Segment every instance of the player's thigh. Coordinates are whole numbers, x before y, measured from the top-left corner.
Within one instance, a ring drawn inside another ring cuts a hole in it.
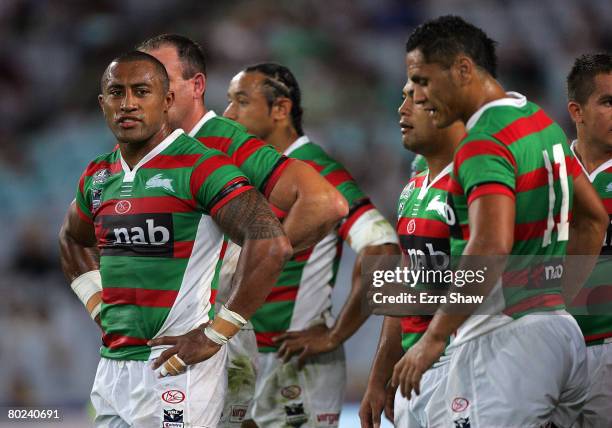
[[[337,427],[342,406],[346,381],[346,366],[343,348],[337,350],[311,358],[300,371],[297,367],[296,358],[285,364],[274,354],[261,354],[259,375],[257,380],[256,393],[251,413],[252,419],[261,427],[280,427],[296,425],[304,427]]]
[[[96,428],[126,428],[130,425],[119,415],[122,413],[121,403],[125,401],[128,397],[126,389],[127,385],[127,379],[124,374],[125,368],[125,362],[120,362],[104,358],[101,358],[98,365],[90,397],[95,414],[94,424]]]
[[[607,343],[587,347],[587,362],[589,377],[589,388],[586,402],[578,419],[574,427],[579,428],[600,427],[612,427],[612,343]]]
[[[585,390],[577,383],[575,390],[568,387],[568,378],[577,378],[581,375],[586,377],[584,360],[580,363],[579,348],[579,331],[573,321],[561,316],[547,315],[525,320],[519,320],[458,346],[453,352],[447,377],[434,393],[428,411],[428,421],[431,426],[446,425],[481,427],[499,426],[520,427],[540,426],[549,422],[556,407],[567,404],[560,401],[564,392],[574,401],[580,401],[580,395]]]
[[[395,395],[394,404],[394,428],[420,428],[423,426],[411,411],[410,406],[410,400],[402,396],[399,388],[398,388]],[[381,418],[385,416],[382,414]]]
[[[226,428],[241,428],[243,422],[246,418],[254,396],[255,390],[257,371],[257,363],[258,353],[255,335],[253,329],[243,329],[239,333],[230,340],[226,346],[228,350],[228,360],[226,369],[228,381],[228,388],[221,419],[219,426]]]

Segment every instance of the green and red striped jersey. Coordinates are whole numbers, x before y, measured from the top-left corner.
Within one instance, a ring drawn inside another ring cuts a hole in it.
[[[587,346],[597,345],[612,340],[612,316],[609,309],[612,305],[612,158],[601,165],[590,174],[583,169],[589,179],[602,200],[609,217],[607,232],[602,245],[601,255],[590,276],[569,309],[576,319],[584,335]],[[596,313],[596,315],[588,315],[589,311]],[[573,151],[576,142],[571,143]],[[577,161],[582,166],[577,156]]]
[[[133,360],[146,360],[162,351],[145,346],[148,340],[159,336],[183,334],[208,320],[210,285],[224,236],[211,218],[224,204],[252,187],[239,169],[221,152],[207,148],[178,129],[165,139],[131,169],[123,159],[119,149],[101,156],[88,165],[80,180],[76,200],[79,214],[84,221],[93,224],[100,253],[100,271],[102,279],[102,306],[100,315],[103,332],[101,355],[107,358]]]
[[[478,110],[466,123],[467,133],[455,153],[453,172],[449,186],[450,202],[458,220],[451,228],[451,255],[460,256],[469,238],[468,205],[478,197],[488,194],[504,194],[514,199],[516,208],[514,239],[511,255],[522,258],[512,258],[514,264],[506,269],[502,283],[498,283],[484,303],[497,317],[472,316],[458,331],[457,342],[483,333],[529,313],[564,309],[559,279],[545,277],[542,263],[561,263],[566,251],[573,197],[573,179],[580,171],[563,131],[543,110],[520,94],[509,92],[508,97],[488,103]],[[540,272],[537,287],[524,281],[533,280],[535,272]],[[547,261],[534,263],[535,259]]]
[[[301,330],[322,319],[331,307],[331,296],[342,252],[342,245],[345,240],[350,244],[350,235],[360,227],[369,227],[368,216],[375,208],[345,168],[331,157],[319,146],[311,142],[306,136],[302,136],[286,149],[284,155],[307,162],[333,185],[347,199],[350,209],[349,213],[335,230],[329,234],[313,247],[296,254],[285,266],[279,278],[265,302],[256,312],[251,319],[256,334],[259,352],[274,352],[278,347],[272,342],[272,338],[288,330]],[[275,210],[280,218],[285,214]]]
[[[424,156],[419,154],[416,154],[411,164],[411,177],[413,177],[420,173],[424,171],[428,168],[427,163],[427,162]]]
[[[427,169],[411,179],[400,195],[398,206],[398,218],[396,229],[398,235],[403,256],[408,258],[410,267],[415,270],[421,268],[438,270],[448,268],[450,253],[450,233],[448,222],[453,213],[447,203],[449,175],[452,167],[450,164],[442,171],[430,183]],[[432,317],[415,315],[401,318],[402,347],[405,352],[417,342],[426,330]]]
[[[211,110],[205,114],[188,134],[195,138],[207,147],[221,151],[230,157],[232,162],[238,167],[255,187],[268,199],[271,192],[286,166],[289,164],[287,157],[280,154],[271,146],[247,132],[246,128],[237,122],[217,115]],[[211,304],[214,304],[219,285],[219,276],[228,242],[227,237],[222,247],[212,283]]]

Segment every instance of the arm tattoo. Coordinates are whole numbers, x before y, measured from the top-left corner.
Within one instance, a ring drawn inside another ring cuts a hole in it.
[[[224,233],[228,235],[230,239],[240,245],[246,240],[272,239],[284,235],[284,232],[280,223],[273,213],[267,202],[260,193],[253,189],[245,192],[230,201],[217,212],[214,219],[220,227]]]

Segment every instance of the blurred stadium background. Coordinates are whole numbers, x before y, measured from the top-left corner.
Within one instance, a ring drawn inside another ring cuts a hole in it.
[[[64,279],[59,266],[56,237],[64,212],[74,195],[77,180],[88,161],[115,145],[97,104],[100,77],[109,60],[148,37],[165,31],[185,34],[202,43],[208,55],[207,106],[221,115],[226,105],[226,88],[232,76],[247,64],[270,60],[288,65],[297,76],[303,92],[306,132],[344,163],[391,221],[397,197],[407,179],[412,155],[402,150],[396,112],[405,80],[404,43],[411,29],[428,18],[448,13],[458,14],[478,25],[499,42],[499,76],[506,88],[521,92],[543,107],[575,137],[565,107],[565,76],[577,54],[612,48],[612,3],[608,0],[472,1],[450,0],[411,1],[389,0],[198,1],[130,0],[101,0],[97,2],[36,0],[1,0],[0,9],[0,215],[3,233],[0,261],[0,406],[58,406],[65,410],[65,426],[88,426],[87,402],[98,359],[99,333]],[[349,380],[342,426],[357,427],[356,406],[362,397],[381,322],[375,316],[347,344]],[[334,297],[337,309],[348,292],[353,255],[347,249]]]

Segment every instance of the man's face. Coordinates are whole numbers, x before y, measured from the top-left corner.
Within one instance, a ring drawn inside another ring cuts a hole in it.
[[[266,77],[262,74],[257,72],[244,73],[246,72],[240,72],[231,81],[228,90],[228,106],[224,112],[224,116],[238,122],[247,128],[248,132],[255,135],[260,138],[265,140],[274,129],[275,123],[271,115],[271,110],[265,97],[263,83]]]
[[[172,129],[176,129],[182,127],[182,122],[185,118],[190,116],[194,98],[198,98],[200,95],[195,94],[194,77],[187,79],[183,79],[183,65],[178,56],[177,50],[172,46],[163,46],[159,48],[151,50],[146,52],[160,61],[165,67],[169,77],[170,83],[170,89],[174,94],[175,99],[173,105],[169,111],[169,122]],[[189,128],[184,132],[190,132]]]
[[[583,125],[589,139],[595,142],[599,145],[605,145],[610,150],[612,150],[612,73],[603,73],[595,76],[594,80],[595,88],[585,104],[581,105]]]
[[[112,63],[107,70],[107,75],[103,83],[102,93],[98,98],[109,127],[119,142],[126,143],[136,143],[146,141],[159,131],[167,119],[167,113],[172,101],[172,96],[164,90],[162,79],[159,75],[154,65],[146,61],[135,61],[120,63]]]
[[[398,110],[400,117],[400,124],[402,135],[402,141],[405,148],[419,154],[427,155],[435,152],[436,149],[434,145],[439,138],[440,130],[434,125],[433,118],[430,112],[425,109],[422,104],[416,104],[414,101],[414,90],[415,84],[409,78],[403,90],[403,101]]]
[[[449,69],[444,69],[439,63],[427,63],[423,55],[420,50],[417,49],[407,53],[406,60],[407,72],[414,84],[414,100],[415,104],[421,104],[425,110],[432,114],[433,123],[439,128],[447,127],[460,118],[459,103],[461,97],[458,86],[453,82],[451,73]]]

